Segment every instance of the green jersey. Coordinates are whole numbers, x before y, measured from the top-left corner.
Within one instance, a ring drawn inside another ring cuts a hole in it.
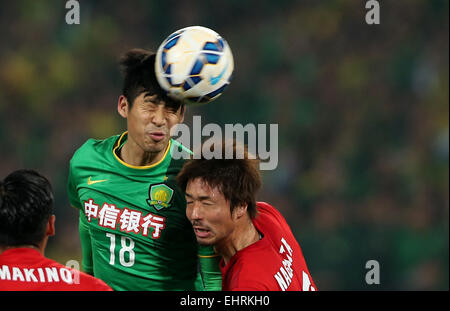
[[[103,140],[90,139],[76,151],[70,162],[68,189],[69,200],[72,206],[80,209],[80,219],[79,228],[83,254],[82,266],[85,271],[103,280],[115,290],[190,290],[205,289],[200,284],[205,285],[206,289],[221,290],[221,281],[218,260],[211,248],[199,247],[191,225],[185,214],[186,203],[184,194],[176,183],[175,178],[184,163],[184,159],[176,160],[172,158],[174,147],[183,152],[190,152],[175,140],[171,140],[163,157],[159,162],[149,166],[132,166],[119,159],[117,152],[127,140],[127,132]],[[197,274],[199,262],[209,271],[203,271],[202,276],[210,279],[198,283]]]

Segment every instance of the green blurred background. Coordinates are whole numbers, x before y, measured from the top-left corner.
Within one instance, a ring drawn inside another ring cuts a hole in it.
[[[449,0],[381,0],[381,25],[365,24],[365,0],[299,1],[284,0],[176,1],[80,1],[81,25],[65,24],[65,1],[22,0],[0,2],[0,179],[19,167],[35,168],[52,181],[56,198],[57,234],[50,240],[46,255],[64,263],[70,259],[81,260],[76,211],[70,208],[65,188],[69,161],[74,151],[88,138],[105,138],[123,131],[127,123],[116,113],[117,98],[120,94],[122,78],[117,65],[118,57],[130,47],[143,47],[155,50],[170,33],[185,26],[202,25],[214,29],[228,41],[235,57],[235,71],[231,85],[217,101],[209,105],[188,109],[186,120],[192,120],[192,115],[202,115],[202,123],[279,124],[279,162],[276,170],[263,172],[264,185],[258,199],[270,202],[283,213],[302,247],[311,274],[319,290],[449,290]],[[380,263],[380,285],[369,285],[365,283],[366,262],[373,259]]]

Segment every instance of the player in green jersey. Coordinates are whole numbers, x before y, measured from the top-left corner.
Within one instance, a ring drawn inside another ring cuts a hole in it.
[[[102,140],[90,139],[77,150],[71,159],[68,184],[68,194],[71,205],[80,210],[79,229],[82,248],[82,270],[103,280],[115,290],[221,290],[221,278],[217,256],[211,247],[207,248],[198,245],[192,227],[185,215],[186,203],[184,194],[177,185],[175,178],[185,161],[172,158],[173,151],[191,152],[169,136],[170,128],[183,121],[185,107],[182,103],[167,97],[158,84],[154,72],[155,54],[145,50],[134,49],[125,54],[121,61],[125,75],[123,92],[118,101],[118,113],[127,120],[127,132]]]

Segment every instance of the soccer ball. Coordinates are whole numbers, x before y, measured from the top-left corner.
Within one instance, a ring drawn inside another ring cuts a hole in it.
[[[179,30],[173,33],[165,39],[158,49],[156,57],[155,68],[156,77],[160,85],[167,93],[171,97],[183,101],[187,104],[204,103],[208,103],[219,97],[229,85],[234,68],[234,63],[232,53],[228,44],[219,34],[212,30],[201,26],[191,26]]]

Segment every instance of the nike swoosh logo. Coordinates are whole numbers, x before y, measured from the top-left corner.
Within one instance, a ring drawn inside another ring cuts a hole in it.
[[[107,181],[107,179],[101,180],[91,180],[91,177],[89,177],[87,183],[89,185],[95,184],[98,183]]]
[[[215,77],[211,77],[210,80],[211,85],[213,85],[217,84],[225,73],[228,67],[228,61],[227,63],[222,71],[223,72],[221,72]]]

